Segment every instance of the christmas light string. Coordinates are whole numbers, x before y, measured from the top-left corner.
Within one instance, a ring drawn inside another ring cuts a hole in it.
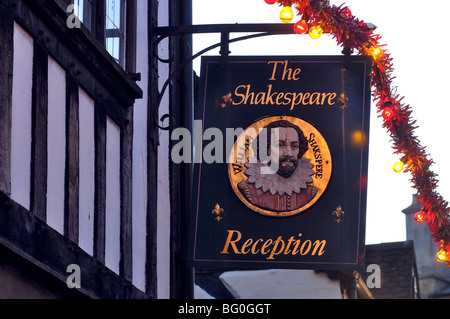
[[[400,156],[401,160],[393,165],[396,172],[411,172],[411,181],[417,193],[417,200],[422,204],[422,210],[414,215],[417,223],[427,222],[433,242],[437,244],[439,249],[436,259],[450,267],[450,209],[448,203],[437,191],[438,180],[436,175],[430,168],[433,163],[425,149],[414,134],[416,127],[416,121],[411,118],[411,109],[396,92],[396,88],[392,84],[394,78],[392,74],[394,70],[391,57],[384,44],[380,44],[381,38],[380,34],[375,34],[373,26],[355,17],[347,6],[342,5],[338,6],[330,5],[329,0],[263,0],[268,4],[277,4],[283,7],[279,18],[284,22],[289,23],[294,19],[293,8],[301,18],[293,26],[295,33],[304,34],[308,32],[311,37],[317,39],[324,33],[332,35],[339,45],[351,52],[356,52],[361,55],[372,55],[373,63],[371,78],[372,96],[380,115],[383,119],[383,127],[386,128],[392,140],[394,153]]]

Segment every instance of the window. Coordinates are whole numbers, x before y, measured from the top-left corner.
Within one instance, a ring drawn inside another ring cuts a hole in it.
[[[124,66],[124,58],[125,30],[124,26],[125,14],[125,5],[126,0],[106,0],[106,49],[114,58],[120,65]]]
[[[125,57],[126,53],[125,46],[125,42],[127,11],[127,7],[134,1],[120,0],[73,0],[73,2],[76,6],[75,13],[83,24],[100,40],[105,44],[106,49],[115,60],[123,67],[125,67]]]
[[[74,0],[74,4],[76,5],[75,9],[75,13],[83,24],[92,32],[94,32],[93,28],[94,24],[93,25],[94,9],[95,7],[93,2],[96,0]]]

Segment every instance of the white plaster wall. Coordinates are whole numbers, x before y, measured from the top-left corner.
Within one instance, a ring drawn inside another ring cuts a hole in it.
[[[157,256],[158,260],[157,264],[158,284],[158,298],[165,299],[170,298],[170,290],[169,286],[170,280],[170,201],[169,178],[169,162],[170,158],[169,149],[169,135],[168,131],[160,131],[160,145],[158,149],[158,218],[157,225],[158,229],[157,236]],[[160,26],[167,26],[169,17],[168,8],[168,1],[164,0],[159,3],[158,21]],[[169,71],[168,64],[159,63],[159,83],[160,89],[169,76]],[[159,118],[164,114],[168,113],[169,108],[168,91],[161,104]],[[169,51],[167,41],[162,41],[158,49],[160,57],[167,57]],[[163,123],[165,126],[167,123]]]
[[[137,1],[137,58],[136,70],[141,73],[142,80],[137,83],[143,91],[143,98],[136,101],[134,106],[133,151],[132,198],[132,271],[133,276],[132,281],[135,286],[145,292],[146,243],[147,227],[146,219],[147,209],[147,116],[148,90],[148,74],[149,70],[148,61],[148,34],[147,30],[148,8],[148,1]]]
[[[11,198],[28,210],[30,207],[30,174],[31,152],[31,119],[33,60],[33,38],[15,23],[14,26],[14,51],[13,74],[12,111],[11,162]]]
[[[259,271],[235,271],[223,273],[220,277],[221,280],[234,297],[238,299],[341,299],[340,284],[339,280],[331,281],[325,273],[316,273],[312,270],[261,270]]]
[[[66,137],[66,75],[64,70],[49,56],[48,63],[48,124],[47,139],[48,143],[47,150],[48,155],[47,168],[47,224],[62,234],[64,233],[64,199],[65,171]]]
[[[105,243],[105,265],[118,274],[119,273],[120,251],[120,206],[121,202],[120,198],[120,128],[107,116],[106,139],[106,208]]]
[[[93,255],[93,240],[94,218],[95,175],[95,135],[94,131],[95,121],[95,102],[85,91],[79,88],[79,177],[79,247],[91,255]]]

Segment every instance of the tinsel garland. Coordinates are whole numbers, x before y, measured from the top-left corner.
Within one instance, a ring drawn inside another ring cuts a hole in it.
[[[372,95],[377,107],[377,111],[384,120],[382,127],[386,128],[392,139],[394,153],[401,157],[406,166],[405,170],[411,173],[411,181],[417,193],[417,198],[422,206],[422,211],[431,233],[432,241],[438,245],[441,252],[445,257],[446,266],[450,267],[450,209],[448,203],[437,191],[438,177],[430,168],[433,162],[430,158],[414,133],[416,122],[411,119],[411,110],[410,106],[402,102],[403,98],[396,94],[396,87],[392,86],[393,79],[392,75],[393,71],[392,59],[389,53],[380,42],[382,36],[375,34],[370,25],[352,15],[351,10],[345,5],[336,6],[330,4],[328,0],[266,0],[267,3],[277,3],[282,6],[291,6],[297,10],[297,15],[307,22],[310,27],[319,26],[327,33],[333,36],[337,43],[349,52],[356,52],[362,55],[373,55],[373,65],[371,77]]]

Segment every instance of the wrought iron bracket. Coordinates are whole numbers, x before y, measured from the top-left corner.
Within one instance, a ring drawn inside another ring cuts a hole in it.
[[[288,24],[215,24],[213,25],[191,25],[163,27],[157,27],[153,29],[153,35],[155,38],[155,47],[156,51],[160,43],[165,39],[171,37],[179,37],[184,39],[184,35],[191,34],[220,33],[220,42],[212,45],[202,50],[191,56],[185,56],[184,59],[169,76],[162,86],[155,104],[153,108],[155,124],[160,130],[170,130],[171,126],[171,118],[170,114],[164,114],[159,119],[159,109],[164,95],[170,84],[184,68],[197,58],[209,51],[220,47],[220,55],[226,59],[230,53],[229,44],[254,38],[272,35],[294,34],[292,25]],[[161,58],[158,54],[158,52],[153,52],[160,62],[165,63],[171,63],[174,59],[173,54],[169,54],[169,58]],[[251,34],[234,38],[230,38],[230,33],[251,33]],[[169,125],[163,126],[160,124],[167,120],[169,118]]]
[[[220,55],[226,60],[230,53],[229,45],[235,42],[242,41],[265,36],[291,34],[295,34],[292,24],[282,24],[231,24],[189,25],[162,27],[156,27],[153,31],[153,35],[156,39],[155,44],[156,51],[160,43],[165,39],[171,37],[180,37],[184,39],[184,35],[191,34],[220,33],[221,37],[220,42],[212,45],[202,50],[191,56],[186,56],[184,62],[180,63],[177,67],[169,76],[163,85],[160,92],[156,103],[153,108],[155,124],[160,130],[170,130],[171,126],[171,118],[170,114],[163,114],[158,121],[160,107],[162,99],[167,89],[170,84],[184,68],[197,58],[209,51],[220,47]],[[345,68],[348,69],[350,66],[351,49],[345,48],[342,52],[346,58]],[[167,59],[160,58],[158,52],[153,52],[159,61],[165,63],[169,63],[173,61],[174,57],[172,53]],[[230,38],[230,33],[250,33],[250,34],[234,38]],[[169,125],[163,126],[160,124],[167,120],[169,118]]]

